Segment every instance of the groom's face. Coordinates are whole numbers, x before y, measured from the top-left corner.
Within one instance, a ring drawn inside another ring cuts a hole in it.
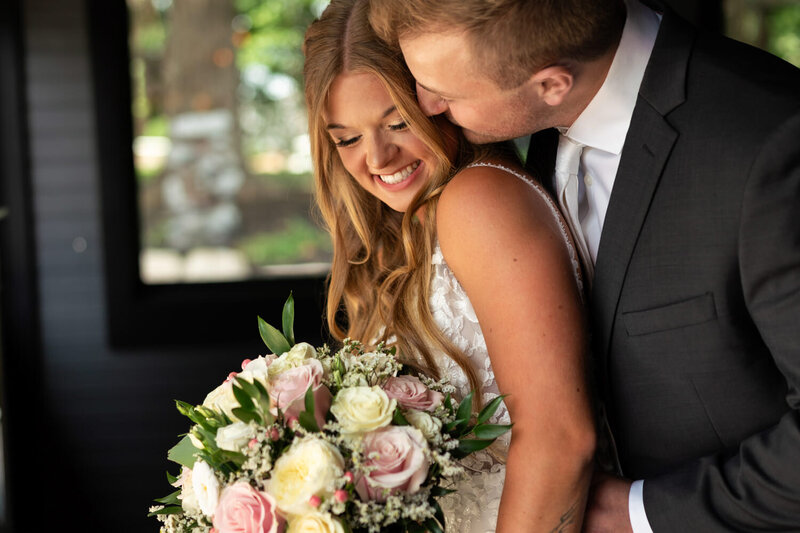
[[[472,54],[466,35],[461,32],[427,33],[400,39],[400,46],[407,63],[417,82],[417,95],[421,108],[429,115],[445,114],[449,120],[462,128],[466,138],[475,143],[488,143],[520,137],[550,126],[548,122],[548,107],[541,101],[532,83],[527,82],[520,86],[510,89],[502,89],[482,71],[477,60]]]

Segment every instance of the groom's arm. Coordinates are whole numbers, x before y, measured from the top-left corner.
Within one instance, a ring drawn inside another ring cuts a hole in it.
[[[739,265],[747,309],[776,365],[787,381],[786,412],[776,424],[742,441],[734,453],[704,457],[686,464],[682,468],[644,481],[644,502],[648,520],[656,533],[663,531],[800,530],[800,141],[800,113],[795,112],[765,143],[751,171],[742,205],[739,252]]]

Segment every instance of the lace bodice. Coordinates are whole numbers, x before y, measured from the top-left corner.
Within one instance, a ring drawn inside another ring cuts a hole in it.
[[[455,485],[456,492],[441,500],[448,531],[460,533],[494,533],[505,474],[505,463],[511,436],[507,432],[488,449],[471,455],[460,462],[467,472],[466,476]],[[483,388],[482,403],[486,403],[500,394],[491,364],[483,333],[472,305],[466,293],[447,264],[437,242],[432,257],[433,270],[431,284],[430,307],[434,320],[445,336],[468,357]],[[476,163],[471,166],[488,166],[505,170],[530,184],[547,202],[559,223],[572,260],[576,282],[582,291],[580,264],[563,220],[554,203],[538,185],[525,176],[505,167],[489,163]],[[442,375],[447,377],[457,390],[457,395],[462,398],[470,392],[470,386],[466,376],[457,364],[448,357],[442,356],[438,362]],[[509,424],[510,420],[506,405],[502,404],[489,422],[500,424]]]

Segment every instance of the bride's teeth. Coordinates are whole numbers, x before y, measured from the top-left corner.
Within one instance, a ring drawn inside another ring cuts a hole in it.
[[[379,178],[384,182],[388,184],[395,184],[399,183],[409,176],[420,164],[419,160],[414,162],[405,168],[391,175],[378,175]]]

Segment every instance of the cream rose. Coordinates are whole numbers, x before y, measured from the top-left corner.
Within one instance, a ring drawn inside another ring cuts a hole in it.
[[[232,384],[231,380],[227,380],[208,394],[204,400],[202,405],[218,412],[226,414],[231,420],[238,420],[232,413],[232,409],[240,407],[233,393]]]
[[[248,424],[240,421],[220,428],[217,431],[215,439],[217,446],[221,449],[235,452],[239,452],[248,444],[251,439],[255,437],[256,432],[255,428]]]
[[[279,509],[289,515],[301,515],[309,513],[314,510],[309,501],[312,496],[329,497],[336,490],[335,481],[343,475],[344,460],[336,447],[324,440],[311,436],[292,444],[275,463],[271,478],[268,482],[267,491],[275,497]]]
[[[345,533],[345,530],[340,521],[327,513],[313,512],[298,517],[290,521],[286,533]]]
[[[419,411],[414,409],[410,409],[403,413],[408,422],[414,427],[420,430],[427,440],[434,440],[437,436],[441,435],[442,424],[441,420],[423,411]]]
[[[262,356],[250,361],[244,366],[242,371],[238,373],[236,377],[247,380],[252,383],[257,379],[262,385],[266,386],[268,382],[269,372],[269,368],[274,360],[274,354],[266,357]]]
[[[421,432],[415,428],[408,426],[392,426],[367,434],[363,442],[363,452],[367,459],[364,464],[372,469],[356,481],[356,490],[363,500],[385,501],[387,493],[404,492],[412,494],[418,491],[427,476],[429,465],[426,455],[427,443]]]
[[[184,511],[188,513],[197,513],[201,512],[193,487],[192,476],[192,470],[184,466],[182,468],[181,475],[175,485],[173,485],[181,489],[181,494],[178,496],[181,501],[181,506]]]
[[[199,507],[203,514],[209,517],[213,517],[219,498],[219,482],[210,466],[203,461],[196,461],[192,469],[192,487]]]
[[[407,375],[400,375],[402,376],[391,377],[384,383],[383,388],[389,397],[395,399],[404,408],[409,408],[424,411],[432,411],[441,404],[444,398],[443,394],[430,389],[415,376]]]
[[[303,342],[295,345],[287,352],[283,353],[280,357],[276,358],[269,366],[269,376],[273,377],[282,373],[290,369],[304,364],[306,360],[315,358],[316,351],[312,345]]]
[[[367,387],[362,386],[342,389],[335,398],[331,407],[331,411],[340,424],[343,433],[358,434],[369,432],[390,424],[397,404],[396,400],[390,399],[384,391],[378,386]]]

